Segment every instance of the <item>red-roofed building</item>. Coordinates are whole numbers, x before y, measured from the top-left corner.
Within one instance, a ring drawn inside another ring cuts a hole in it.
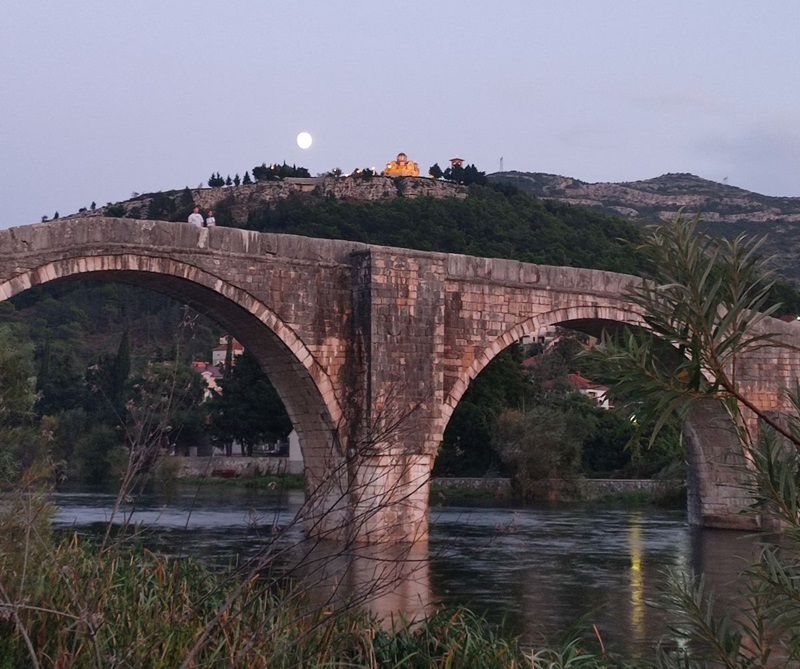
[[[227,337],[220,337],[220,345],[216,347],[212,350],[212,365],[217,366],[224,365],[227,352]],[[234,358],[244,352],[244,347],[235,339],[232,340],[232,353]]]
[[[577,373],[570,373],[568,377],[570,381],[578,390],[582,394],[596,401],[601,408],[610,409],[612,405],[607,395],[609,388],[606,386],[594,383]]]
[[[596,401],[601,408],[610,409],[613,405],[606,395],[609,389],[607,386],[594,383],[581,375],[576,373],[571,373],[567,375],[570,383],[582,394]],[[540,359],[537,355],[524,359],[521,363],[522,367],[527,370],[533,370],[538,364]],[[556,382],[552,380],[544,382],[544,387],[553,387]]]

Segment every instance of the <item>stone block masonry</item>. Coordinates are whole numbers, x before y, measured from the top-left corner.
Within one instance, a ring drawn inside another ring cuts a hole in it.
[[[95,216],[0,230],[0,300],[8,299],[36,285],[87,278],[130,283],[171,295],[214,319],[253,352],[279,392],[301,440],[310,505],[305,520],[310,534],[368,542],[413,541],[427,537],[428,480],[435,455],[450,416],[472,380],[507,346],[548,326],[558,325],[596,334],[608,325],[640,323],[639,313],[623,296],[635,277],[584,269],[533,265],[512,261],[443,254],[225,228],[199,229],[187,224],[107,218]],[[747,474],[736,445],[726,433],[724,419],[696,418],[690,437],[690,519],[704,525],[729,526],[748,502],[740,487]],[[763,349],[738,363],[739,384],[767,411],[787,410],[781,390],[800,379],[800,356],[787,350]],[[771,320],[763,325],[797,347],[800,343],[797,325]]]

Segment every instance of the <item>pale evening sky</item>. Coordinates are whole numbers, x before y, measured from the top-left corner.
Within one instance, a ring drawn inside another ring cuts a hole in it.
[[[800,196],[800,3],[783,1],[695,0],[645,1],[557,0],[402,2],[266,2],[183,0],[135,2],[35,0],[23,3],[4,2],[0,12],[0,228],[40,221],[42,215],[74,213],[80,207],[128,199],[132,193],[196,186],[215,172],[242,175],[257,164],[285,161],[308,167],[313,175],[333,168],[378,167],[403,150],[424,169],[458,155],[487,173],[504,169],[555,173],[589,181],[639,180],[670,172],[688,172],[766,194]],[[313,134],[313,146],[303,152],[294,141],[301,129]]]

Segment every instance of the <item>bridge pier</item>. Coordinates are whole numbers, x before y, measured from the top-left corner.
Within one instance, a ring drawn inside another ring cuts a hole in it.
[[[383,452],[352,456],[343,461],[322,480],[308,485],[307,496],[308,501],[304,514],[304,525],[307,535],[348,544],[414,543],[428,538],[428,486],[432,464],[431,456],[399,452],[393,448]]]
[[[723,529],[752,530],[760,528],[760,516],[752,510],[754,477],[751,464],[746,457],[729,415],[719,400],[707,399],[696,401],[690,410],[685,430],[687,445],[687,514],[689,523],[697,526]]]

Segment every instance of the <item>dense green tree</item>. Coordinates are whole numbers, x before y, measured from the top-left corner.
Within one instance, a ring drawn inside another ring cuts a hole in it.
[[[80,480],[89,483],[98,484],[108,482],[112,463],[110,456],[114,448],[121,446],[118,432],[111,426],[105,424],[93,425],[87,432],[75,437],[74,458]]]
[[[0,326],[0,488],[14,481],[22,469],[41,455],[40,451],[46,444],[37,430],[34,421],[35,380],[34,373],[33,347],[25,337],[23,328],[6,324]]]
[[[280,165],[274,164],[267,166],[264,162],[259,166],[254,167],[252,171],[252,176],[255,181],[269,181],[281,179],[288,177],[310,177],[310,174],[306,168],[294,165],[290,166],[285,162]]]
[[[291,197],[251,211],[245,227],[259,231],[288,233],[428,250],[507,258],[536,263],[588,267],[637,274],[643,267],[643,258],[631,250],[629,242],[638,242],[642,235],[635,227],[619,218],[611,218],[592,211],[545,201],[538,201],[522,193],[508,194],[492,187],[472,186],[469,197],[463,200],[452,198],[400,198],[379,202],[344,202],[331,199],[313,201],[305,197]]]
[[[33,349],[30,343],[23,338],[22,329],[0,324],[0,428],[24,424],[30,421],[33,416],[33,408],[35,397],[35,377],[33,355]]]
[[[220,442],[229,444],[233,441],[240,442],[245,454],[252,455],[254,446],[263,442],[273,442],[287,438],[292,428],[292,424],[275,389],[261,369],[256,359],[249,351],[245,351],[242,355],[238,356],[229,376],[220,381],[221,391],[208,402],[208,408],[211,420],[212,432]]]
[[[131,449],[177,448],[185,451],[190,445],[195,444],[204,431],[206,413],[203,404],[205,385],[200,376],[186,364],[170,361],[150,362],[133,381],[131,394],[127,402],[126,440]]]
[[[37,416],[54,415],[80,407],[85,399],[85,385],[82,372],[70,347],[66,346],[63,340],[53,344],[48,336],[39,358],[39,363],[36,381],[37,398],[36,403]]]
[[[502,469],[502,463],[491,446],[492,436],[498,416],[509,408],[523,409],[530,390],[528,382],[520,364],[522,357],[521,349],[515,345],[501,353],[474,380],[462,398],[447,427],[434,467],[434,476],[456,475],[471,476],[481,476],[489,471]]]
[[[234,185],[238,187],[241,183],[241,179],[238,173],[236,173],[233,179],[233,185]]]
[[[126,385],[131,369],[131,355],[129,331],[126,329],[121,337],[118,349],[110,370],[110,377],[109,400],[117,413],[122,416],[124,408]]]
[[[443,176],[443,172],[441,168],[438,163],[434,163],[429,169],[429,176],[434,179],[441,179]]]
[[[523,498],[529,498],[534,492],[536,482],[547,478],[571,478],[579,473],[584,442],[596,427],[593,412],[569,410],[566,406],[552,406],[538,405],[523,413],[517,410],[507,410],[500,415],[492,434],[492,445],[512,472],[517,493]]]
[[[246,171],[243,178],[242,183],[244,185],[251,184],[252,182],[249,171]]]
[[[217,187],[221,187],[225,185],[225,179],[220,176],[219,172],[215,172],[217,173],[212,173],[211,177],[207,181],[209,187],[215,188]]]

